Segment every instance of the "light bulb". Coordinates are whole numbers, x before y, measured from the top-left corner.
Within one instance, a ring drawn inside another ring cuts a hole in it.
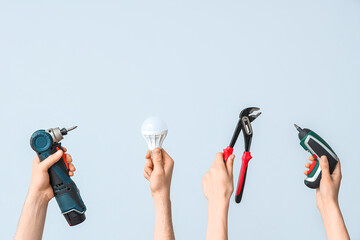
[[[143,122],[141,131],[143,136],[145,139],[148,145],[148,149],[152,151],[153,150],[157,147],[161,149],[162,147],[163,142],[167,135],[168,131],[166,123],[161,119],[157,117],[151,117],[149,118],[148,118]]]

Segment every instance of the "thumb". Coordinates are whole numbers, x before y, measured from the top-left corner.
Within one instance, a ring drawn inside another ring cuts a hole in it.
[[[326,178],[330,178],[330,173],[328,160],[326,156],[324,154],[322,157],[321,155],[320,162],[320,166],[322,171],[322,175],[323,179],[324,177]]]
[[[62,150],[58,150],[57,152],[51,155],[39,164],[42,165],[45,169],[46,170],[47,170],[53,165],[60,160],[60,159],[63,155],[63,151]]]
[[[332,174],[332,177],[336,179],[335,180],[340,182],[342,177],[341,168],[340,160],[339,160],[336,165],[334,170]]]
[[[232,176],[233,176],[233,167],[235,155],[233,153],[228,159],[226,163],[226,167],[229,175]]]
[[[159,148],[155,148],[152,153],[153,154],[152,158],[153,158],[154,167],[154,171],[158,170],[159,169],[163,169],[163,160],[162,156],[161,151]]]

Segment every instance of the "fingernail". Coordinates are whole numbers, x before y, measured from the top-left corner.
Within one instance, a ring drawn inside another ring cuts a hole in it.
[[[62,151],[60,150],[59,150],[55,153],[59,156],[63,155],[62,154]]]
[[[159,148],[155,148],[153,152],[155,154],[160,154],[160,149]]]

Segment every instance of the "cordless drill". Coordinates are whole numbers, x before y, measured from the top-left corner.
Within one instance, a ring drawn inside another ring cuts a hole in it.
[[[311,153],[315,160],[312,163],[309,169],[308,174],[304,181],[305,185],[313,189],[320,187],[321,173],[321,168],[319,163],[319,159],[324,155],[328,158],[330,174],[332,174],[339,159],[335,153],[329,145],[318,135],[314,132],[309,129],[304,128],[304,130],[295,124],[294,125],[299,132],[298,136],[300,140],[300,145],[307,151]]]
[[[76,185],[69,176],[69,167],[67,162],[65,152],[61,159],[52,166],[48,171],[50,178],[50,184],[54,192],[55,197],[62,213],[70,226],[73,226],[81,223],[86,219],[85,215],[86,207],[83,202],[78,189]],[[33,133],[30,140],[30,144],[32,148],[38,155],[41,162],[52,154],[63,149],[60,142],[68,132],[76,128],[76,126],[68,129],[52,128],[45,130],[39,130]]]

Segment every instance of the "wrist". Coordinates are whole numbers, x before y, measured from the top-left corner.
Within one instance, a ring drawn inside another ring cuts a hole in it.
[[[208,204],[209,208],[211,206],[216,206],[220,208],[228,208],[230,203],[229,204],[230,200],[230,199],[225,197],[224,198],[220,198],[210,199],[208,200]]]
[[[155,212],[161,211],[160,212],[166,211],[170,209],[171,209],[171,202],[170,197],[164,196],[155,196],[153,197],[154,201]]]
[[[35,203],[41,206],[47,206],[50,200],[48,196],[44,193],[40,191],[33,190],[29,190],[28,195],[27,193],[26,201],[28,201],[32,203]]]
[[[321,215],[325,215],[329,213],[340,209],[338,202],[339,201],[337,201],[333,199],[327,199],[329,200],[324,200],[321,202],[321,206],[319,206],[319,210],[321,214]]]
[[[218,217],[222,217],[221,216],[227,217],[229,206],[229,199],[218,199],[214,200],[209,200],[208,205],[208,209],[209,215],[217,215]]]
[[[168,190],[163,191],[159,191],[153,192],[151,193],[154,200],[155,201],[160,200],[164,201],[165,200],[170,200],[170,189]]]
[[[152,196],[154,200],[154,202],[170,202],[170,194],[165,193],[163,194],[153,194]]]

